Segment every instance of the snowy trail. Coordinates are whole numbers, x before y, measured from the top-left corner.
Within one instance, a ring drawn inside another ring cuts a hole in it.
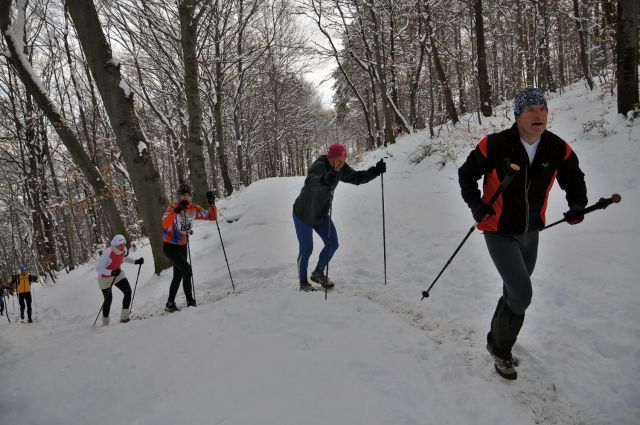
[[[527,375],[517,383],[506,382],[493,372],[491,360],[487,356],[484,334],[478,335],[474,328],[454,327],[428,312],[428,308],[418,306],[408,307],[405,299],[395,297],[391,291],[373,290],[367,293],[352,293],[348,290],[337,290],[342,294],[364,298],[383,307],[411,326],[426,332],[429,337],[438,345],[446,347],[449,352],[449,361],[462,368],[471,376],[478,377],[486,381],[487,385],[504,385],[502,395],[515,403],[526,407],[536,423],[554,424],[583,423],[597,423],[596,418],[580,411],[579,407],[559,398],[553,380],[547,381],[536,376],[542,368],[525,353],[520,356],[520,372]]]
[[[323,292],[299,293],[295,271],[297,246],[290,209],[304,179],[300,177],[261,180],[220,203],[222,213],[233,222],[219,221],[237,291],[233,294],[216,227],[210,223],[197,223],[191,245],[199,307],[174,314],[162,314],[172,272],[153,277],[151,265],[143,266],[133,308],[133,319],[129,324],[90,328],[101,302],[91,263],[60,279],[54,287],[37,287],[37,324],[0,324],[0,424],[192,424],[211,423],[234,424],[498,424],[635,424],[640,416],[640,326],[637,241],[640,237],[635,215],[640,207],[640,180],[636,171],[640,156],[640,124],[629,125],[610,112],[612,102],[575,88],[549,102],[554,118],[551,129],[571,142],[586,173],[590,202],[619,190],[623,203],[589,215],[580,226],[562,225],[541,234],[538,264],[533,276],[534,298],[514,353],[521,359],[518,381],[508,383],[497,376],[484,346],[487,328],[501,288],[480,232],[474,233],[424,302],[419,297],[442,267],[471,225],[471,216],[459,196],[456,168],[485,130],[477,127],[442,132],[440,141],[447,159],[443,166],[439,152],[417,164],[412,160],[430,140],[423,134],[412,135],[389,148],[367,154],[356,168],[365,168],[384,155],[389,156],[385,186],[388,286],[383,285],[380,181],[357,187],[341,183],[335,195],[333,215],[341,244],[329,271],[337,286],[325,302]],[[554,188],[547,218],[553,222],[566,208],[562,192]],[[605,119],[608,135],[584,133],[582,125],[592,119]],[[136,253],[150,259],[150,247],[140,244]],[[499,128],[509,123],[497,118],[484,126]],[[138,267],[124,266],[132,284]],[[118,313],[121,294],[115,290],[113,313]],[[320,247],[316,237],[312,268]],[[181,291],[177,303],[185,306]]]

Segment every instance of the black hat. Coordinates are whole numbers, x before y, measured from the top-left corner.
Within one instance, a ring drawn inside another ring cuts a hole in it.
[[[542,105],[547,106],[547,102],[542,91],[540,89],[532,87],[526,87],[517,92],[514,101],[514,113],[516,120],[522,112],[529,106],[534,105]]]
[[[186,183],[181,183],[178,188],[178,195],[188,194],[192,194],[192,190],[190,185]]]

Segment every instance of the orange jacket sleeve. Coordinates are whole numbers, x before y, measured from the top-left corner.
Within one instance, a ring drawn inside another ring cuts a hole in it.
[[[177,202],[172,202],[167,208],[162,218],[162,225],[163,229],[167,230],[171,230],[173,226],[173,224],[177,216],[177,215],[173,209],[177,206]]]
[[[210,206],[208,210],[194,204],[194,205],[197,209],[196,215],[196,219],[199,220],[216,221],[217,219],[217,208],[214,206]]]

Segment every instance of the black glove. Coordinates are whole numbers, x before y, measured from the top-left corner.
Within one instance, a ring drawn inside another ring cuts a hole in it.
[[[491,205],[484,203],[480,203],[473,207],[472,208],[472,214],[475,221],[479,223],[483,221],[487,215],[495,215],[495,211]]]
[[[386,172],[386,164],[383,159],[380,159],[373,168],[376,174],[376,176],[379,176],[381,174]]]
[[[320,180],[321,184],[328,187],[332,187],[338,180],[338,175],[336,171],[334,170],[329,170]]]
[[[119,269],[115,269],[111,271],[111,276],[115,277],[118,276],[121,272],[121,270]]]
[[[584,207],[579,205],[573,205],[568,211],[563,214],[567,222],[572,225],[580,223],[584,220]]]
[[[145,258],[141,257],[136,260],[135,260],[134,264],[138,265],[142,265],[144,263],[144,259]]]
[[[215,195],[213,191],[209,191],[206,193],[208,204],[212,206],[215,206]]]
[[[179,213],[188,208],[189,202],[186,200],[181,200],[179,204],[174,208],[174,212],[177,213]]]

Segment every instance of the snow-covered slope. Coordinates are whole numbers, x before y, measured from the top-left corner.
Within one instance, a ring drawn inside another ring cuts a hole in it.
[[[303,177],[268,179],[254,184],[219,205],[227,220],[219,221],[237,291],[233,294],[215,223],[197,224],[191,246],[199,307],[161,316],[172,272],[153,277],[151,264],[143,266],[134,303],[132,323],[90,328],[102,301],[91,264],[62,277],[54,287],[36,286],[37,324],[0,322],[0,424],[466,424],[601,424],[635,424],[640,416],[640,300],[638,241],[640,126],[615,115],[615,99],[577,87],[550,99],[550,129],[569,141],[581,159],[591,202],[618,191],[623,203],[591,214],[578,226],[561,225],[542,233],[537,267],[533,277],[535,295],[514,353],[521,358],[518,381],[507,382],[496,375],[484,346],[487,328],[502,287],[479,232],[472,236],[425,301],[419,299],[474,221],[459,195],[456,169],[482,135],[512,124],[503,115],[477,125],[471,116],[454,130],[441,129],[438,139],[430,140],[425,132],[401,138],[394,146],[365,155],[355,168],[367,167],[383,156],[389,156],[385,184],[388,284],[383,279],[381,198],[379,179],[359,187],[341,183],[335,194],[333,214],[341,245],[329,269],[337,287],[324,301],[324,293],[299,293],[295,267],[297,244],[290,209],[303,183]],[[554,188],[547,220],[559,219],[566,206],[562,192]],[[114,290],[113,317],[119,312],[121,292]],[[138,267],[124,265],[133,285]],[[148,245],[133,253],[151,259]],[[320,250],[318,237],[311,268]],[[185,305],[180,291],[178,306]]]

